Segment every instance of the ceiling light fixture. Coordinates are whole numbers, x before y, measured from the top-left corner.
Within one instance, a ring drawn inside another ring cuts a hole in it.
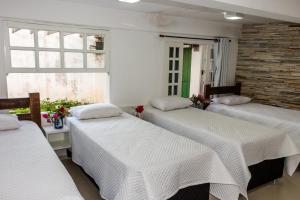
[[[136,3],[140,1],[141,0],[119,0],[120,2],[131,3]]]
[[[225,19],[228,20],[240,20],[244,18],[242,14],[240,14],[233,12],[223,12],[224,16]]]

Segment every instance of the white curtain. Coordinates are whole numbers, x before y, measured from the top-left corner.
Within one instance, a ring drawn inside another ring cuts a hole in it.
[[[214,49],[214,53],[213,72],[213,78],[214,78],[213,82],[213,86],[215,87],[222,86],[226,86],[228,74],[229,64],[228,59],[229,61],[229,53],[230,43],[229,39],[225,38],[220,38],[218,43],[215,44]]]
[[[212,82],[211,77],[212,68],[211,55],[211,50],[213,47],[213,45],[212,44],[209,44],[205,45],[201,45],[202,49],[201,62],[201,69],[204,70],[204,74],[201,74],[200,92],[201,93],[203,94],[204,90],[204,86],[207,84]]]
[[[212,64],[211,53],[213,48],[213,44],[200,44],[199,46],[199,50],[197,50],[193,49],[192,54],[191,72],[190,81],[190,95],[195,94],[199,94],[199,93],[203,94],[205,84],[211,83],[212,79],[211,80]]]

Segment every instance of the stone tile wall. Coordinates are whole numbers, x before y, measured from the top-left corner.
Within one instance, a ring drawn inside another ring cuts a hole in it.
[[[282,23],[271,23],[273,24],[251,25],[244,25],[242,31],[241,37],[239,41],[238,66],[237,64],[236,80],[242,83],[242,94],[253,97],[255,101],[265,104],[300,110],[300,24]]]

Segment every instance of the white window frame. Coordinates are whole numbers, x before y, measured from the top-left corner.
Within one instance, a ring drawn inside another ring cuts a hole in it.
[[[4,40],[5,62],[5,68],[6,74],[11,73],[97,73],[109,73],[110,57],[110,35],[108,30],[102,30],[102,29],[78,26],[57,24],[39,23],[33,23],[6,21],[4,31]],[[29,29],[34,31],[34,47],[18,47],[10,46],[9,33],[9,27],[18,28]],[[11,50],[27,50],[35,52],[35,68],[17,68],[11,66],[11,56],[10,54]],[[39,30],[55,31],[60,32],[60,48],[42,48],[38,47],[38,42],[37,31]],[[39,68],[39,51],[50,51],[60,52],[60,60],[61,64],[60,68]],[[63,32],[74,33],[79,33],[83,34],[83,50],[73,49],[64,49]],[[83,53],[83,68],[65,68],[64,57],[64,52],[75,52]],[[105,57],[105,64],[104,68],[87,68],[87,53],[103,53]],[[102,35],[104,38],[104,50],[88,50],[87,47],[86,39],[89,34]]]

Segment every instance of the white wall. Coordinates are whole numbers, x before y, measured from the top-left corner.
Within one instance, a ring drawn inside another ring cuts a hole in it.
[[[111,30],[111,73],[110,96],[111,102],[122,106],[147,103],[150,99],[158,95],[162,95],[166,85],[164,82],[164,41],[157,36],[161,32],[199,36],[221,36],[235,38],[239,36],[240,30],[240,25],[225,23],[212,22],[176,17],[168,18],[169,23],[164,26],[156,26],[154,22],[149,20],[149,15],[138,12],[132,12],[99,7],[95,6],[54,0],[49,1],[43,0],[0,0],[0,13],[1,17],[7,17],[19,19],[38,20],[51,22],[75,24],[100,27]],[[0,88],[0,94],[4,94],[2,86]],[[3,63],[0,63],[0,68],[3,69]],[[2,40],[0,34],[0,45]],[[1,80],[4,78],[2,74]]]
[[[0,49],[0,98],[5,98],[7,96],[6,89],[6,77],[4,65],[4,45],[3,41],[4,42],[3,38],[4,38],[3,34],[4,32],[4,28],[2,24],[0,22],[0,47],[3,47],[1,48]]]
[[[164,53],[164,46],[162,41],[158,39],[156,33],[119,30],[112,30],[111,35],[112,40],[111,49],[111,101],[119,105],[133,105],[141,103],[146,103],[149,99],[162,94],[167,86],[164,82],[164,71],[163,69],[164,61],[163,57]]]
[[[201,67],[202,59],[201,55],[202,53],[200,47],[199,50],[200,51],[194,51],[194,48],[192,51],[191,69],[191,73],[190,82],[191,83],[190,88],[190,96],[194,94],[199,94],[200,90],[201,71]]]

